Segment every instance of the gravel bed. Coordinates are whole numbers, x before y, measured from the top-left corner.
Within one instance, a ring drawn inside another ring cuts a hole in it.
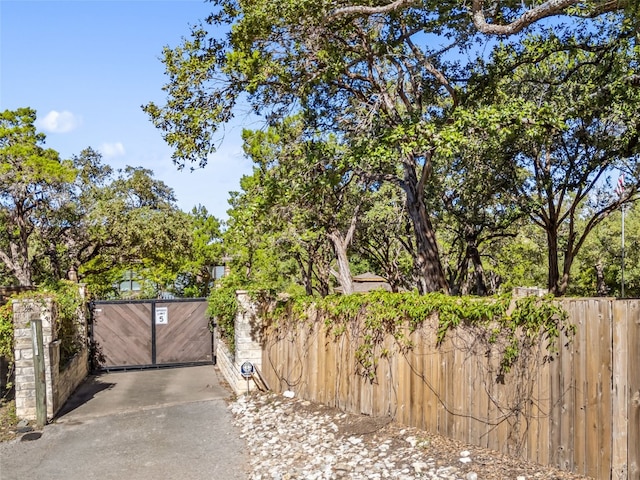
[[[398,425],[387,419],[347,414],[325,406],[298,399],[270,393],[264,394],[257,393],[240,397],[231,403],[230,408],[248,448],[251,480],[323,480],[342,479],[365,480],[391,479],[476,480],[520,480],[543,479],[572,480],[588,478],[512,458],[490,450],[468,445],[416,429]]]

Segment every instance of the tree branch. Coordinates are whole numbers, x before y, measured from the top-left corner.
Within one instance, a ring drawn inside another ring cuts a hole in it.
[[[484,34],[505,35],[512,35],[518,33],[528,26],[543,18],[554,15],[571,6],[579,3],[579,0],[549,0],[535,7],[528,10],[515,20],[508,24],[503,25],[491,24],[487,22],[483,12],[484,0],[473,0],[472,5],[472,21],[477,30]]]
[[[417,3],[415,0],[396,0],[389,4],[375,7],[358,5],[338,8],[332,12],[327,16],[328,21],[347,16],[365,16],[386,13]]]
[[[500,35],[512,35],[518,33],[530,25],[544,18],[558,14],[571,6],[580,4],[580,0],[549,0],[526,11],[512,22],[504,25],[488,23],[483,11],[485,0],[473,0],[471,8],[472,21],[478,31],[485,34]],[[330,21],[348,16],[364,16],[388,13],[394,11],[417,4],[416,0],[396,0],[388,4],[380,6],[369,6],[357,5],[337,8],[326,17]],[[593,18],[605,13],[622,9],[626,4],[626,0],[608,0],[592,7],[581,16],[587,18]]]

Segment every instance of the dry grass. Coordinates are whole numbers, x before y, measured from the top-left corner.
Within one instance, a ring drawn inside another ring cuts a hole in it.
[[[0,399],[0,442],[8,441],[16,437],[16,428],[18,421],[15,408],[15,400],[8,400]]]

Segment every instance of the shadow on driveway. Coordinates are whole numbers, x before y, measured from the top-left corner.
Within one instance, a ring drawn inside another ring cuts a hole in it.
[[[78,388],[56,416],[55,422],[59,423],[144,409],[217,399],[229,398],[230,394],[219,382],[214,367],[210,365],[189,367],[153,369],[102,373],[89,376]]]
[[[72,396],[53,423],[46,426],[37,439],[0,443],[0,479],[5,480],[158,480],[243,480],[247,478],[248,456],[225,400],[232,395],[219,384],[215,367],[209,366],[107,373],[88,377]]]

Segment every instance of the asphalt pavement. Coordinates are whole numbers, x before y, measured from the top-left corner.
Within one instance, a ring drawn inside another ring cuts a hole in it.
[[[154,479],[207,480],[238,480],[247,478],[248,457],[245,446],[232,422],[226,401],[232,394],[220,384],[214,366],[192,367],[106,373],[88,377],[63,408],[56,419],[41,432],[30,432],[11,442],[0,443],[0,480],[7,480],[81,480],[97,479],[140,480]]]

